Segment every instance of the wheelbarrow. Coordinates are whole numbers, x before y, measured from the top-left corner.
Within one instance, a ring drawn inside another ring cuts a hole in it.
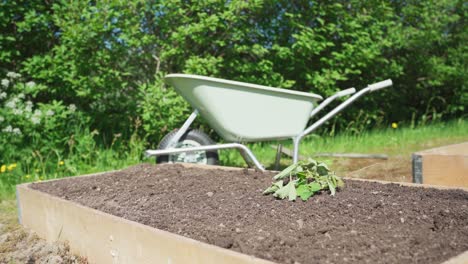
[[[145,156],[157,156],[157,162],[183,162],[213,164],[217,164],[218,156],[217,151],[224,149],[238,149],[246,162],[250,167],[255,166],[261,171],[265,170],[263,166],[248,147],[242,143],[253,142],[293,139],[293,163],[298,162],[299,148],[301,140],[360,97],[369,92],[375,91],[393,85],[390,79],[372,84],[356,93],[356,88],[351,88],[340,91],[329,97],[318,105],[318,101],[323,100],[320,95],[222,79],[196,75],[180,74],[170,74],[165,77],[165,82],[173,86],[178,93],[192,106],[194,110],[181,127],[165,136],[161,141],[157,150],[145,150]],[[231,143],[217,144],[201,131],[189,128],[198,115],[202,116],[221,138]],[[308,121],[336,98],[353,95],[311,125],[307,127]]]

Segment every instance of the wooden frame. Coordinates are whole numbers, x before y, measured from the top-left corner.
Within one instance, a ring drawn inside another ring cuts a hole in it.
[[[222,263],[233,264],[237,263],[244,264],[275,264],[272,262],[243,254],[211,245],[115,216],[57,197],[30,188],[30,184],[17,185],[17,193],[19,220],[23,226],[34,231],[41,237],[51,242],[60,241],[68,243],[72,252],[87,258],[90,263],[142,263],[164,263],[171,264],[194,263],[215,264]],[[457,264],[468,263],[468,251],[465,252],[443,263],[444,264]],[[183,165],[187,167],[197,166],[208,169],[221,168],[217,166]],[[405,186],[432,187],[426,185],[406,183]],[[80,177],[97,177],[103,173],[79,176]],[[240,169],[234,168],[221,167],[223,169]],[[467,192],[468,188],[461,188]]]
[[[461,187],[468,187],[468,142],[458,144],[450,145],[418,152],[417,152],[412,155],[413,174],[413,182],[417,183]]]

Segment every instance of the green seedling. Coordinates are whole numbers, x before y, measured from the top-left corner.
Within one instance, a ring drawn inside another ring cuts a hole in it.
[[[326,190],[330,190],[331,195],[335,195],[336,189],[344,186],[343,180],[332,172],[325,163],[320,163],[312,159],[308,159],[307,161],[300,161],[288,167],[272,178],[276,181],[262,193],[266,195],[271,194],[275,197],[281,199],[285,199],[286,197],[291,201],[295,201],[298,195],[303,201],[306,201],[316,193]],[[288,180],[286,184],[285,180]]]

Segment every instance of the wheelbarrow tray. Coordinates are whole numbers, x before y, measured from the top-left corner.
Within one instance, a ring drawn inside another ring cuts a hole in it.
[[[310,113],[318,101],[323,98],[319,95],[240,82],[202,76],[182,74],[170,74],[165,77],[165,81],[174,87],[179,94],[195,109],[199,112],[206,121],[224,140],[232,142],[251,142],[286,139],[299,135],[305,128],[310,117]]]

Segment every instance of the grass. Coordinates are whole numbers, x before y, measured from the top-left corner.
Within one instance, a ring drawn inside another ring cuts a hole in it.
[[[414,128],[406,127],[402,125],[394,130],[393,128],[369,131],[358,135],[343,133],[333,137],[327,136],[311,135],[305,138],[301,145],[300,154],[304,156],[312,156],[317,153],[327,152],[340,153],[352,152],[367,153],[381,153],[393,156],[404,155],[409,156],[412,152],[437,146],[460,142],[468,141],[468,121],[460,119],[455,121],[443,123],[442,122]],[[93,146],[65,159],[61,162],[49,162],[45,165],[32,168],[21,168],[21,165],[0,173],[0,201],[13,199],[15,190],[15,185],[20,183],[46,180],[64,177],[119,169],[143,162],[153,162],[155,158],[143,159],[144,142],[136,139],[133,143],[123,149],[112,147],[106,149]],[[273,168],[277,149],[271,148],[279,142],[265,142],[248,145],[260,161],[268,168]],[[220,164],[228,166],[246,167],[246,165],[239,153],[235,150],[229,151],[220,151]],[[291,160],[287,158],[282,158],[282,167],[291,164]],[[292,149],[291,141],[284,141],[284,147]],[[321,158],[319,159],[330,164],[334,160]]]
[[[0,223],[2,224],[0,227],[0,233],[8,232],[14,230],[17,226],[17,216],[16,205],[16,201],[12,200],[8,200],[4,201],[0,201]]]
[[[444,123],[440,122],[424,126],[414,128],[402,126],[395,128],[381,129],[368,131],[357,135],[347,133],[343,133],[333,137],[329,136],[321,136],[314,134],[307,136],[302,142],[300,148],[300,155],[305,156],[312,156],[318,153],[365,153],[386,154],[391,156],[410,155],[414,152],[425,149],[443,145],[466,141],[468,141],[468,121],[463,119],[453,121]],[[271,143],[260,143],[248,144],[261,163],[268,167],[272,169],[276,154],[276,150],[270,146],[281,142],[285,148],[292,149],[291,139],[288,141]],[[227,151],[221,154],[221,164],[226,165],[245,166],[245,163],[240,155],[234,151]],[[282,165],[291,164],[292,160],[282,158]]]
[[[139,147],[120,156],[115,149],[98,149],[92,150],[92,158],[84,158],[81,156],[73,156],[59,163],[53,168],[45,165],[34,168],[22,168],[19,166],[10,170],[0,173],[0,202],[13,199],[15,194],[15,185],[22,183],[41,181],[66,177],[71,176],[88,174],[119,169],[140,163],[142,159],[143,148]]]

